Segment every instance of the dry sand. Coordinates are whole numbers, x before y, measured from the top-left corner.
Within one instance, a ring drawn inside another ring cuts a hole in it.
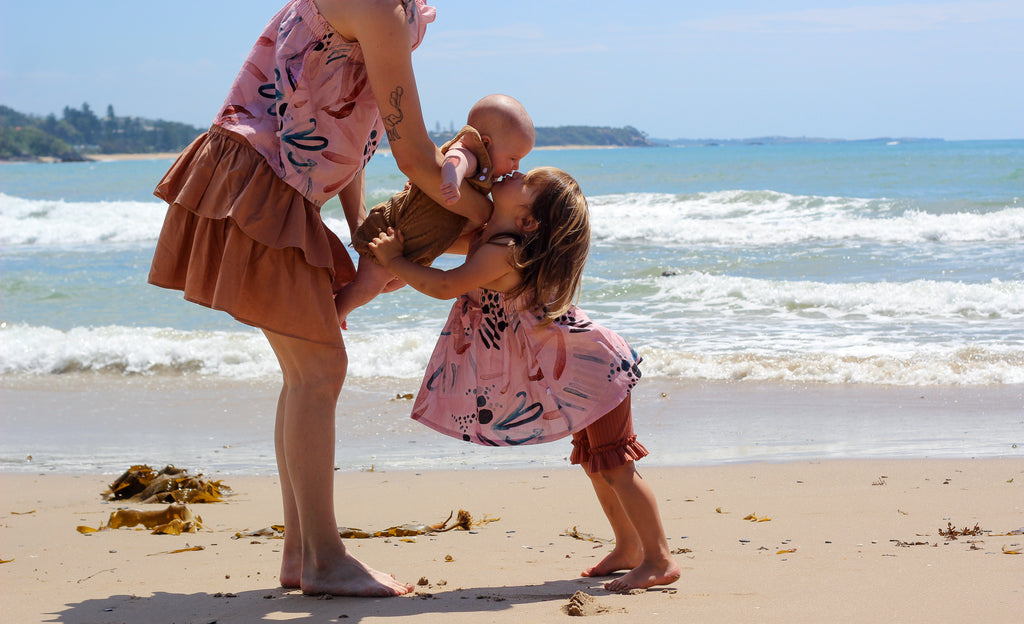
[[[567,529],[610,539],[610,533],[583,473],[574,469],[336,473],[338,524],[372,531],[411,522],[436,523],[457,509],[500,520],[472,529],[411,538],[350,539],[346,543],[359,558],[410,583],[420,582],[414,595],[392,599],[316,598],[277,587],[280,540],[235,535],[282,522],[276,479],[268,477],[223,477],[236,493],[228,502],[190,506],[206,524],[199,533],[168,536],[125,528],[81,535],[76,526],[102,526],[118,505],[101,500],[110,476],[0,474],[0,575],[3,585],[2,622],[120,623],[125,622],[365,622],[526,623],[567,621],[567,608],[600,622],[1019,622],[1024,609],[1024,557],[1009,552],[1024,552],[1024,459],[874,460],[739,464],[641,470],[658,495],[667,532],[684,574],[673,586],[624,595],[605,592],[599,579],[582,579],[577,574],[608,552],[609,545],[566,536]],[[939,533],[951,524],[957,529],[979,527],[982,534],[951,539]]]

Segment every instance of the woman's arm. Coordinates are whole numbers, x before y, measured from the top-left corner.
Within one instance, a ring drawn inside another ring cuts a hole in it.
[[[399,278],[421,293],[440,299],[452,299],[479,287],[485,286],[513,272],[510,262],[510,247],[499,245],[483,245],[463,264],[447,271],[414,263],[402,256],[403,238],[400,231],[389,228],[387,232],[382,233],[369,244],[369,248],[381,264]]]
[[[338,194],[341,203],[344,211],[350,232],[350,237],[354,236],[355,232],[365,219],[367,214],[365,203],[365,169],[362,169]]]
[[[318,8],[326,20],[346,39],[358,41],[362,49],[370,83],[383,119],[391,150],[401,171],[418,187],[441,205],[446,205],[440,192],[442,155],[430,139],[424,122],[411,59],[411,44],[406,11],[419,10],[410,0],[316,0]],[[459,201],[446,207],[453,212],[467,217],[471,222],[483,224],[490,216],[490,204],[483,195],[464,183]]]

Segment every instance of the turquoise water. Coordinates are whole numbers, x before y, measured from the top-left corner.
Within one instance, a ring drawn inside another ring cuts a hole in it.
[[[1024,428],[1020,389],[1024,383],[1024,141],[983,142],[857,143],[535,151],[524,166],[556,165],[577,176],[590,201],[594,239],[580,304],[596,319],[625,336],[645,358],[635,406],[638,432],[652,453],[646,464],[687,465],[737,461],[848,457],[983,457],[1017,455]],[[166,207],[150,194],[170,160],[57,164],[0,164],[0,380],[16,388],[0,413],[0,471],[121,472],[129,462],[171,463],[223,473],[274,474],[272,435],[278,366],[261,334],[227,316],[183,301],[180,294],[145,284],[149,263]],[[339,468],[518,467],[564,465],[565,443],[500,454],[429,433],[408,419],[408,402],[390,400],[396,391],[414,392],[450,305],[405,289],[380,297],[351,315],[345,338],[350,356],[349,378],[339,413]],[[392,159],[380,153],[368,166],[368,204],[382,200],[405,184]],[[323,210],[328,224],[347,240],[341,207],[334,201]],[[444,257],[438,265],[451,267],[459,259]],[[353,405],[373,413],[352,415]]]
[[[1024,383],[1024,141],[944,142],[869,142],[669,148],[537,150],[523,166],[555,165],[575,175],[591,201],[594,242],[580,306],[627,337],[646,358],[645,375],[685,380],[743,380],[914,385],[995,385]],[[151,287],[144,282],[165,207],[150,194],[170,160],[0,165],[0,295],[0,372],[7,375],[51,375],[73,370],[152,375],[197,374],[235,379],[276,377],[277,365],[259,333],[223,315],[181,301],[180,294]],[[346,336],[356,377],[418,378],[450,305],[406,290],[380,297],[352,315]],[[368,166],[368,204],[384,199],[405,183],[391,159],[382,153]],[[328,224],[348,240],[340,205],[333,201],[323,209]],[[450,266],[458,260],[444,257],[438,265]]]

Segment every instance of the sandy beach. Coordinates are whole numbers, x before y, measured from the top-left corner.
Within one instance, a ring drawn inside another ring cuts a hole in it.
[[[224,478],[235,494],[225,502],[190,506],[205,524],[198,533],[169,536],[125,528],[80,534],[76,526],[101,527],[118,505],[100,498],[112,479],[108,476],[0,474],[0,569],[4,591],[3,622],[300,622],[562,622],[573,594],[585,592],[584,613],[611,622],[1017,622],[1024,604],[1024,558],[1011,553],[1024,552],[1024,459],[874,460],[735,464],[706,467],[654,468],[642,471],[658,493],[670,544],[683,570],[682,579],[668,587],[630,594],[609,594],[599,580],[579,578],[578,573],[608,552],[608,543],[567,536],[571,529],[606,541],[611,535],[582,472],[570,469],[336,473],[339,525],[371,531],[409,523],[436,524],[458,509],[495,521],[464,530],[404,538],[351,539],[346,542],[358,557],[417,586],[414,595],[392,599],[316,598],[278,587],[279,539],[236,535],[281,523],[277,483],[273,477]],[[951,537],[939,533],[950,526],[978,530],[978,535]]]

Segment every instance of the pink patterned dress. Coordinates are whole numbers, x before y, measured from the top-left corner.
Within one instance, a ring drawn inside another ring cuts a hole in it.
[[[534,444],[556,440],[581,430],[620,404],[640,378],[640,356],[615,332],[591,322],[585,313],[574,306],[552,323],[542,326],[539,308],[520,310],[501,293],[480,288],[457,299],[433,352],[413,408],[412,418],[442,433],[469,442],[491,446]]]
[[[318,206],[335,196],[369,161],[384,135],[384,128],[368,78],[360,44],[343,39],[320,14],[312,0],[292,0],[271,21],[252,49],[237,76],[214,123],[243,137],[260,153],[278,176]],[[423,0],[417,0],[406,7],[413,50],[422,42],[428,22],[434,21],[436,11]]]
[[[249,54],[211,128],[185,149],[153,191],[169,205],[148,278],[153,285],[183,291],[186,300],[227,312],[240,321],[268,331],[338,348],[344,348],[333,295],[354,278],[355,266],[341,239],[323,223],[320,207],[358,176],[382,139],[383,127],[359,43],[345,40],[318,12],[313,0],[291,0],[271,19]],[[405,4],[412,49],[418,46],[436,12],[422,0]]]

